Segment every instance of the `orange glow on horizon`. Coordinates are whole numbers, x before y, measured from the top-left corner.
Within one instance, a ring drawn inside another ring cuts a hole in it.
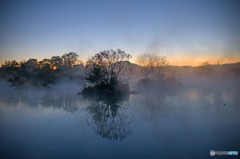
[[[188,56],[182,57],[184,56],[178,57],[174,56],[166,56],[168,61],[168,65],[171,66],[200,66],[203,62],[207,62],[214,65],[214,64],[218,64],[235,63],[240,62],[240,53],[239,55],[231,57],[225,58],[227,57],[210,57],[212,56],[205,57],[207,56],[201,57]],[[129,61],[132,63],[133,63],[137,64],[136,60],[138,55],[136,54],[135,53]],[[6,61],[11,61],[15,59],[9,60],[0,59],[0,68],[5,62]],[[81,62],[85,63],[87,60],[87,58],[83,58],[79,57],[80,60],[81,58]],[[23,60],[18,60],[16,59],[17,62],[19,62]],[[55,69],[57,68],[53,68],[51,69]]]
[[[191,57],[187,56],[189,57],[167,57],[169,67],[170,66],[201,66],[202,63],[207,62],[213,65],[215,64],[219,64],[234,63],[240,62],[240,56],[236,57],[229,58],[219,57]],[[136,59],[136,57],[135,57],[131,59],[130,62],[137,64]]]
[[[240,61],[239,57],[238,59],[232,59],[216,58],[184,58],[180,59],[169,59],[169,65],[176,66],[201,66],[202,63],[207,62],[212,65],[217,64],[218,64],[235,63],[240,62]]]

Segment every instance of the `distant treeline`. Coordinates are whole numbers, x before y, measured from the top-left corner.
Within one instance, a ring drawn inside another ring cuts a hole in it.
[[[172,66],[168,66],[168,61],[166,57],[150,54],[143,54],[138,56],[136,61],[138,65],[129,62],[131,55],[119,49],[115,50],[107,50],[97,53],[86,61],[85,63],[78,59],[78,55],[72,51],[61,56],[54,56],[49,59],[44,59],[40,61],[36,59],[30,59],[26,61],[17,62],[16,60],[11,61],[7,61],[0,67],[0,79],[6,80],[13,86],[30,85],[47,87],[60,80],[77,80],[81,81],[88,91],[87,93],[92,92],[98,92],[99,90],[94,89],[100,89],[107,88],[107,92],[119,91],[119,88],[128,88],[126,81],[133,77],[138,77],[138,80],[144,80],[145,82],[150,79],[153,80],[158,84],[160,80],[163,85],[167,85],[171,80],[174,84],[175,76],[215,76],[213,77],[222,76],[220,77],[236,76],[240,76],[240,63],[220,65],[212,65],[205,61],[201,66],[197,67],[183,66],[184,67]],[[153,81],[149,83],[154,83]]]
[[[59,79],[69,78],[71,79],[78,78],[80,77],[75,77],[76,75],[74,68],[79,67],[79,68],[83,68],[83,64],[78,59],[78,55],[73,52],[69,52],[71,53],[67,53],[60,57],[61,56],[54,56],[49,59],[44,59],[40,61],[36,59],[30,59],[26,61],[17,62],[16,60],[10,61],[6,61],[2,66],[0,69],[0,77],[5,80],[6,80],[11,83],[12,86],[17,86],[26,84],[30,84],[36,86],[48,86],[49,84],[53,84],[55,81]]]

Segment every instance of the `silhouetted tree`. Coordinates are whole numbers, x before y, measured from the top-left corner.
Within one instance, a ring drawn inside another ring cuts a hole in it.
[[[54,56],[52,57],[51,58],[51,62],[50,60],[51,64],[51,68],[55,70],[56,69],[58,69],[62,66],[63,62],[62,58],[59,56]]]
[[[22,67],[29,73],[35,72],[38,67],[38,63],[37,59],[30,59],[24,63],[22,63]]]
[[[44,59],[41,61],[39,61],[39,67],[36,74],[36,82],[35,80],[34,85],[41,85],[46,87],[47,86],[52,83],[54,83],[55,79],[55,75],[54,71],[51,67],[51,60],[49,59]]]
[[[91,66],[91,71],[87,72],[86,80],[87,80],[94,85],[94,84],[98,85],[96,84],[100,84],[102,79],[103,79],[104,75],[103,71],[100,69],[103,69],[99,66],[95,64],[91,65],[87,65],[86,68],[87,70],[89,66],[90,68]]]
[[[139,56],[138,55],[137,62],[137,63],[141,65],[143,67],[142,70],[143,75],[145,79],[152,75],[153,76],[161,74],[163,70],[162,69],[163,66],[167,66],[168,62],[166,57],[161,57],[157,55],[147,54],[143,54]]]
[[[10,62],[5,62],[5,65],[2,66],[2,77],[4,74],[4,79],[5,79],[10,82],[12,86],[16,86],[26,84],[38,85],[47,86],[55,81],[55,73],[51,67],[51,63],[50,59],[42,59],[44,60],[38,62],[36,59],[30,59],[26,61],[23,61],[19,63],[15,61]]]
[[[123,51],[119,49],[117,51],[111,50],[106,50],[96,54],[90,59],[87,62],[85,67],[86,69],[85,73],[86,75],[86,80],[88,80],[91,84],[91,86],[88,86],[82,90],[81,94],[85,97],[91,96],[95,98],[99,98],[99,99],[111,96],[120,98],[125,96],[129,96],[129,92],[130,93],[128,84],[125,84],[121,78],[122,75],[129,67],[126,66],[130,63],[128,61],[131,56]]]
[[[26,82],[33,83],[31,82],[35,80],[36,73],[38,68],[38,61],[35,59],[29,59],[28,61],[24,61],[20,63],[20,64],[15,61],[14,60],[11,64],[7,62],[5,66],[2,67],[5,68],[9,68],[4,71],[4,74],[7,75],[5,78],[7,81],[11,82],[12,86],[21,85],[25,83]]]
[[[17,61],[13,60],[14,61],[5,61],[5,64],[2,64],[1,70],[6,74],[4,75],[8,75],[14,73],[19,69],[20,65]]]
[[[19,73],[21,77],[22,76],[25,80],[26,81],[27,81],[31,82],[35,80],[36,74],[38,67],[38,63],[37,59],[29,59],[28,61],[21,63],[21,68]]]
[[[51,63],[50,59],[43,59],[43,60],[38,62],[38,68],[46,67],[50,68],[51,64]]]
[[[108,84],[114,81],[115,80],[120,80],[120,78],[121,74],[122,74],[130,68],[126,66],[130,63],[128,62],[131,57],[131,55],[119,49],[117,50],[106,50],[96,54],[90,59],[87,61],[86,66],[86,79],[95,84],[102,83]]]
[[[2,68],[15,68],[20,66],[20,64],[15,60],[11,60],[13,61],[5,61],[5,64],[2,64]]]
[[[13,60],[14,61],[5,61],[5,64],[2,64],[1,71],[0,73],[1,77],[2,78],[12,83],[12,85],[17,85],[18,80],[19,82],[20,76],[18,74],[20,69],[20,65],[17,61]]]
[[[67,67],[72,67],[76,62],[78,58],[78,55],[77,54],[73,52],[71,52],[64,54],[62,57],[62,58],[64,65],[69,66]]]

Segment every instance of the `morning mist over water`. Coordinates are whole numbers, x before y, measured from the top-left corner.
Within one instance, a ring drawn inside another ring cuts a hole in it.
[[[227,1],[138,1],[55,1],[24,1],[20,2],[16,0],[12,3],[6,2],[0,2],[1,13],[0,64],[0,159],[50,159],[54,158],[65,159],[98,159],[127,158],[154,159],[161,158],[166,159],[184,158],[188,159],[197,158],[201,159],[210,158],[238,158],[240,149],[239,143],[240,133],[240,54],[238,30],[239,23],[239,3],[233,0]]]

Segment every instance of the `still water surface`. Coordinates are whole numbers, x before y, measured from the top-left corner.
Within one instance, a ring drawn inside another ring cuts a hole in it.
[[[95,159],[122,158],[142,158],[146,159],[157,158],[212,158],[209,154],[209,150],[240,150],[240,104],[239,91],[230,89],[218,90],[194,88],[185,88],[180,91],[172,93],[160,92],[162,93],[131,95],[128,100],[120,101],[93,101],[84,99],[76,94],[58,93],[54,91],[24,91],[20,90],[2,94],[0,98],[0,155],[2,159],[7,158],[19,159],[23,158],[44,159],[53,158],[80,159],[91,158]]]

